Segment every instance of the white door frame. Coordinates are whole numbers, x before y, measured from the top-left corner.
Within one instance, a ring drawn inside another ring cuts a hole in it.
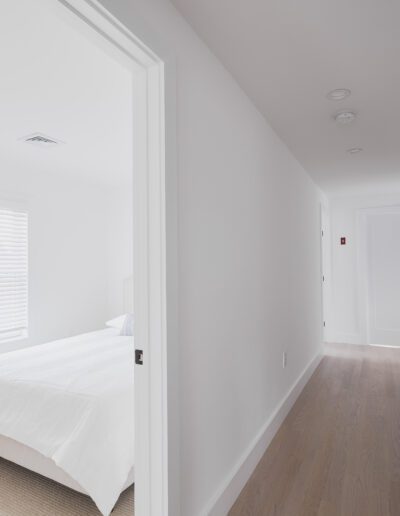
[[[329,342],[330,338],[329,336],[332,326],[331,301],[330,292],[331,294],[331,275],[330,252],[330,221],[328,208],[322,203],[320,203],[320,245],[321,267],[321,285],[322,327],[323,342]]]
[[[107,52],[131,69],[134,76],[134,111],[133,116],[134,138],[133,176],[134,180],[134,272],[135,348],[144,350],[144,365],[135,365],[135,478],[135,516],[179,516],[179,414],[177,360],[177,313],[177,194],[175,138],[175,69],[173,65],[162,60],[95,0],[42,0],[61,16],[91,38]]]
[[[358,309],[359,329],[361,341],[366,344],[370,344],[369,322],[369,288],[367,280],[368,272],[367,220],[367,216],[370,208],[362,208],[357,211],[356,218],[356,225],[358,237],[357,246],[357,276],[356,281],[358,296]]]

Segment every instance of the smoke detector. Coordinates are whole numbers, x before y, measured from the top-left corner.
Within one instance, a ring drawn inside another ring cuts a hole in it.
[[[43,148],[53,148],[59,145],[64,143],[64,142],[48,136],[42,133],[36,133],[20,138],[23,142]]]
[[[356,118],[356,113],[352,111],[342,111],[340,112],[335,114],[334,116],[334,120],[338,123],[342,125],[346,125],[352,123]]]
[[[360,147],[353,147],[355,148],[351,148],[346,151],[350,154],[357,154],[363,151],[364,150]]]

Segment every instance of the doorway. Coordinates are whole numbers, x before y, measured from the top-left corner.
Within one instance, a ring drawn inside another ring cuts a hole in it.
[[[363,248],[365,255],[364,279],[366,294],[366,318],[367,340],[370,344],[400,347],[400,275],[399,271],[400,257],[400,207],[394,206],[367,210],[364,215]]]
[[[133,265],[134,289],[134,336],[137,355],[134,380],[135,384],[135,438],[135,513],[140,516],[168,514],[171,501],[169,496],[170,486],[168,471],[171,466],[171,459],[168,448],[171,441],[168,430],[172,424],[167,416],[170,410],[167,401],[171,386],[167,376],[167,368],[170,358],[167,354],[167,300],[171,307],[168,323],[169,334],[174,332],[174,316],[173,305],[175,286],[167,290],[167,260],[174,255],[173,245],[167,257],[166,236],[168,226],[169,241],[173,241],[175,231],[173,217],[167,220],[165,171],[166,167],[165,149],[166,141],[166,107],[173,103],[170,94],[166,102],[165,87],[165,66],[163,60],[98,4],[88,0],[45,0],[51,9],[131,71],[133,92],[133,221],[134,261]],[[173,197],[173,172],[171,172],[170,191]],[[169,165],[173,160],[170,143],[167,148],[170,152]]]

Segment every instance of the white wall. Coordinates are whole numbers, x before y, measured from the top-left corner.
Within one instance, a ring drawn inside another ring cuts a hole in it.
[[[118,291],[116,294],[115,270],[123,260],[131,258],[130,244],[132,232],[128,226],[130,238],[126,243],[110,236],[111,224],[116,226],[118,218],[123,219],[121,225],[126,223],[128,198],[110,189],[76,180],[67,180],[56,174],[32,174],[27,163],[26,170],[17,169],[11,164],[3,163],[0,178],[0,201],[18,201],[27,207],[29,216],[29,339],[4,344],[1,351],[29,345],[34,345],[60,338],[102,328],[106,320],[119,310]],[[110,209],[111,203],[115,203],[117,198],[120,203],[118,214]],[[115,253],[108,252],[112,237]]]
[[[107,262],[108,266],[107,275],[107,317],[110,318],[120,315],[126,311],[127,307],[124,303],[124,286],[127,280],[132,277],[133,271],[133,211],[132,187],[108,189],[106,211],[107,229]],[[129,288],[129,293],[132,297],[132,306],[133,304],[133,283],[132,290]]]
[[[320,193],[305,172],[228,73],[167,1],[143,0],[102,0],[102,4],[138,35],[151,34],[160,51],[176,60],[179,243],[178,252],[179,274],[180,409],[181,419],[181,511],[184,516],[203,514],[211,500],[229,477],[236,463],[311,359],[321,351],[321,309],[319,213]],[[288,351],[288,367],[282,371],[282,350]]]
[[[339,197],[330,199],[331,232],[332,236],[331,246],[332,258],[332,312],[331,316],[332,324],[328,333],[328,340],[332,342],[340,342],[358,344],[366,344],[365,285],[365,278],[360,276],[363,257],[360,253],[360,231],[359,216],[361,211],[371,208],[400,205],[400,194],[389,194],[385,195],[351,196]],[[348,243],[344,246],[340,245],[340,237],[346,237]]]

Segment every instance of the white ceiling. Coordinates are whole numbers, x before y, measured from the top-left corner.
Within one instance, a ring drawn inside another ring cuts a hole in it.
[[[400,190],[400,1],[394,0],[172,0],[177,7],[233,75],[312,177],[328,193],[358,192],[357,193]],[[331,117],[335,112],[347,108],[354,109],[359,115],[352,126],[337,126]],[[352,90],[351,98],[342,102],[333,102],[326,99],[326,94],[334,88],[348,88]],[[364,152],[350,156],[345,150],[352,147],[364,147]]]
[[[132,129],[132,74],[84,36],[38,2],[30,0],[2,2],[0,22],[0,163],[4,166],[29,168],[33,175],[37,170],[66,175],[87,181],[112,185],[127,185],[131,179]],[[18,140],[37,131],[66,143],[52,149],[41,149]]]

